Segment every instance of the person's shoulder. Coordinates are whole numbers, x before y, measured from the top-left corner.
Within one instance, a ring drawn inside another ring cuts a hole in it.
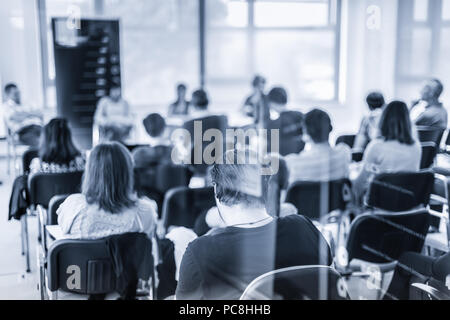
[[[157,210],[157,205],[155,201],[147,197],[142,197],[137,200],[137,206],[140,212],[148,211],[153,212]]]
[[[296,227],[294,226],[309,224],[310,222],[310,220],[304,216],[299,214],[293,214],[286,216],[278,219],[277,221],[278,225],[284,225],[288,227]]]
[[[83,194],[79,193],[81,194],[73,194],[67,197],[63,204],[87,204],[86,198]]]

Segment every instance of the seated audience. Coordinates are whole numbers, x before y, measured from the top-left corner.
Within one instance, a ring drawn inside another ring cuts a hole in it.
[[[190,115],[194,118],[200,118],[209,115],[208,108],[209,103],[209,99],[207,93],[202,89],[200,89],[193,92],[192,97],[189,108],[190,110]]]
[[[107,141],[117,141],[122,142],[127,139],[134,125],[134,120],[128,103],[122,98],[121,91],[121,86],[116,85],[111,87],[109,96],[104,97],[98,102],[97,109],[94,116],[94,121],[99,130],[100,142]]]
[[[43,116],[41,111],[34,108],[23,106],[21,103],[21,96],[20,91],[16,84],[11,83],[6,85],[4,89],[5,99],[4,105],[3,105],[5,117],[5,124],[11,135],[17,135],[20,143],[32,147],[37,147],[39,144],[43,121]]]
[[[186,100],[186,93],[187,89],[185,84],[179,84],[177,87],[177,100],[169,106],[169,109],[168,116],[185,115],[189,114],[188,113],[189,106],[190,102]]]
[[[58,222],[64,234],[76,239],[95,239],[102,238],[112,235],[134,232],[147,233],[151,238],[156,225],[156,206],[155,202],[146,198],[138,199],[133,190],[133,161],[130,153],[122,144],[114,142],[100,145],[94,148],[89,157],[85,173],[83,178],[82,193],[71,195],[60,207],[57,212],[58,216]]]
[[[52,173],[76,171],[84,171],[85,160],[78,149],[74,145],[71,132],[66,119],[57,118],[52,120],[44,127],[39,152],[39,157],[32,160],[30,167],[30,173],[43,172],[48,172]]]
[[[417,126],[431,127],[443,129],[447,129],[448,119],[448,115],[446,109],[443,105],[439,100],[444,88],[441,82],[437,79],[431,79],[426,83],[421,92],[421,98],[414,102],[411,110],[413,122]],[[417,116],[413,113],[416,113],[415,108],[418,108],[420,112]],[[424,104],[424,109],[419,108],[422,101]]]
[[[305,121],[306,137],[310,139],[308,148],[298,154],[287,155],[286,160],[290,173],[290,182],[291,184],[297,181],[332,181],[349,177],[349,166],[352,157],[350,148],[344,144],[340,144],[335,147],[331,147],[329,141],[329,136],[333,129],[330,118],[326,112],[318,109],[315,109],[306,114]]]
[[[215,164],[211,170],[212,180],[215,189],[216,203],[220,218],[226,227],[214,231],[191,242],[187,248],[181,263],[179,280],[176,292],[176,299],[192,299],[219,300],[238,299],[252,280],[266,272],[285,267],[305,265],[331,265],[331,252],[324,238],[308,219],[299,215],[292,215],[282,218],[274,218],[267,212],[263,195],[261,168],[258,164]],[[248,152],[228,151],[223,163],[245,163],[244,159],[249,159],[248,163],[257,163],[256,156]]]
[[[431,278],[432,278],[440,282],[450,290],[450,253],[448,253],[436,258],[422,255],[417,253],[408,252],[401,256],[396,266],[393,277],[387,292],[383,299],[386,300],[409,300],[410,296],[411,281],[414,277],[418,283],[423,283]]]
[[[139,168],[143,168],[161,163],[171,163],[171,157],[172,147],[169,139],[165,135],[166,124],[164,118],[159,114],[154,113],[146,117],[143,121],[144,126],[146,131],[152,140],[149,147],[139,147],[133,151],[133,156],[135,163],[135,167]]]
[[[264,96],[264,90],[266,82],[266,81],[262,76],[258,75],[256,76],[255,76],[252,82],[252,87],[253,91],[251,95],[246,99],[242,108],[242,112],[247,116],[252,117],[256,117],[256,111],[259,104]]]
[[[366,101],[370,111],[368,115],[364,117],[361,123],[359,131],[356,137],[353,149],[358,152],[363,152],[367,146],[369,142],[375,139],[379,136],[379,122],[383,109],[385,105],[385,100],[382,94],[377,92],[373,92],[367,96]]]
[[[296,153],[300,153],[304,148],[305,144],[303,140],[303,129],[304,115],[300,112],[287,110],[288,96],[286,90],[281,87],[274,87],[269,93],[266,98],[268,105],[268,109],[270,113],[270,117],[265,128],[269,130],[267,144],[268,148],[268,152],[274,153],[278,153],[283,156]],[[273,149],[272,138],[271,134],[273,129],[279,130],[279,139],[278,150]]]
[[[357,199],[362,199],[373,176],[380,173],[391,173],[405,171],[410,171],[415,172],[420,170],[421,157],[422,151],[419,143],[415,141],[408,110],[406,104],[400,101],[394,101],[387,105],[383,112],[380,121],[380,137],[369,143],[364,153],[363,160],[363,167],[361,173],[354,183],[354,188]]]

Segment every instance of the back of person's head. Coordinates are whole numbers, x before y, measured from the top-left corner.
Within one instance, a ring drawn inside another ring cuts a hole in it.
[[[329,135],[333,129],[329,115],[324,111],[319,109],[315,109],[305,114],[305,125],[306,131],[314,143],[323,143],[329,141]]]
[[[370,110],[374,110],[382,108],[385,104],[385,100],[383,95],[381,93],[377,92],[373,92],[369,94],[366,99],[367,104]]]
[[[14,83],[9,83],[7,84],[6,84],[4,88],[4,92],[5,94],[9,94],[12,90],[17,89],[18,89],[18,86]]]
[[[97,204],[99,208],[107,212],[114,213],[119,213],[126,208],[130,208],[135,205],[135,197],[133,191],[134,185],[133,162],[130,152],[122,144],[115,142],[97,145],[92,151],[89,157],[85,173],[83,179],[82,191],[86,198],[86,201],[90,204]]]
[[[150,136],[154,138],[159,137],[163,134],[166,127],[166,123],[164,118],[159,114],[158,113],[154,113],[149,115],[143,120],[143,123],[146,131],[149,135]]]
[[[268,95],[268,99],[270,103],[274,103],[280,105],[286,105],[288,101],[288,97],[287,93],[285,89],[281,87],[275,87],[271,89]]]
[[[252,82],[252,86],[255,88],[260,88],[260,87],[265,85],[266,81],[266,79],[260,75],[256,75],[253,79]]]
[[[41,161],[48,163],[53,163],[61,165],[69,165],[71,161],[75,160],[76,157],[80,156],[80,152],[75,146],[72,139],[72,135],[66,119],[60,118],[54,118],[43,128],[43,133],[41,136],[41,143],[39,153]]]
[[[199,89],[199,90],[194,91],[192,95],[192,102],[194,105],[196,107],[201,110],[207,110],[209,103],[209,101],[207,93],[203,89]]]
[[[380,125],[380,133],[385,141],[397,141],[404,144],[410,145],[414,143],[414,140],[412,136],[412,129],[411,122],[407,105],[401,101],[393,101],[386,106],[381,117],[379,127]]]
[[[435,84],[434,95],[437,99],[442,95],[444,88],[442,83],[439,79],[433,78],[435,79],[431,79],[431,83],[432,82]]]
[[[266,180],[262,175],[260,166],[255,153],[249,150],[230,150],[224,154],[223,164],[216,164],[210,169],[211,181],[215,188],[215,194],[218,201],[223,205],[230,207],[239,205],[248,208],[264,208],[265,204],[264,197],[266,187],[264,184]]]

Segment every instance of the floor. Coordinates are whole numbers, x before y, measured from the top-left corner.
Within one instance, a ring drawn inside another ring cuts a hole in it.
[[[0,202],[4,208],[0,214],[0,251],[1,255],[0,260],[0,300],[37,300],[41,298],[37,287],[37,261],[36,254],[37,232],[37,220],[34,216],[28,219],[29,223],[30,257],[31,273],[26,273],[26,268],[25,257],[21,255],[21,243],[20,239],[21,225],[19,221],[8,221],[8,214],[7,210],[13,181],[13,177],[7,174],[7,162],[3,156],[0,160],[0,179],[3,183],[0,187]],[[4,146],[0,146],[3,151]]]

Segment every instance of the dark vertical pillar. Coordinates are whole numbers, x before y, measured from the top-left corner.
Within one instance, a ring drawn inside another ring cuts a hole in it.
[[[200,62],[199,60],[200,72],[200,85],[203,89],[205,85],[206,65],[206,39],[205,41],[206,35],[205,33],[206,29],[206,15],[205,17],[206,9],[206,4],[205,0],[199,0],[199,46],[200,52],[199,56]]]

